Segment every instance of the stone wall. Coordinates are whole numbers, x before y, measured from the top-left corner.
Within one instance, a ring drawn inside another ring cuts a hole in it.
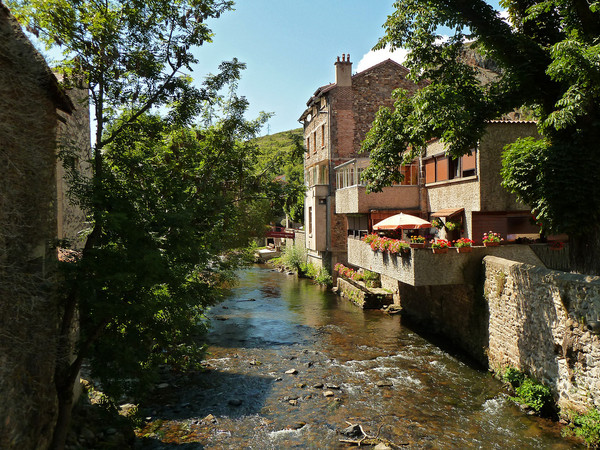
[[[566,273],[518,263],[495,257],[486,257],[484,261],[485,273],[484,293],[489,309],[489,340],[488,355],[490,367],[497,369],[509,366],[523,370],[552,388],[561,407],[583,410],[591,406],[600,408],[600,337],[596,334],[600,317],[600,278]]]
[[[29,42],[8,10],[0,2],[0,449],[46,448],[49,444],[56,416],[56,392],[53,381],[58,320],[58,309],[53,289],[56,252],[50,247],[57,234],[56,193],[56,165],[57,107],[69,113],[72,105],[59,89],[57,81],[43,59]]]

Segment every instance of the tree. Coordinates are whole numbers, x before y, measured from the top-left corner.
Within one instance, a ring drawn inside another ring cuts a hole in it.
[[[197,62],[191,50],[211,40],[211,32],[204,22],[232,8],[232,1],[208,0],[95,1],[79,0],[15,0],[8,4],[17,17],[48,46],[62,47],[64,58],[60,66],[67,83],[80,83],[88,89],[96,127],[92,151],[93,173],[90,181],[71,171],[74,198],[89,212],[92,226],[80,258],[64,267],[65,287],[57,305],[61,313],[57,339],[55,381],[58,400],[58,416],[51,447],[62,448],[66,438],[73,398],[71,394],[84,358],[91,359],[93,372],[101,378],[108,392],[133,391],[152,382],[157,364],[167,362],[192,363],[201,351],[201,342],[193,338],[202,331],[204,308],[220,299],[221,283],[241,259],[236,248],[245,245],[261,210],[256,204],[264,199],[264,182],[254,171],[255,146],[249,142],[266,118],[262,117],[251,123],[243,119],[247,103],[233,91],[244,65],[235,60],[221,64],[219,73],[209,77],[198,88],[190,82],[191,64]],[[72,345],[72,332],[78,322],[80,335],[75,350]],[[68,146],[61,152],[68,167],[70,154]],[[225,97],[221,94],[226,87],[233,89]],[[200,117],[205,125],[192,123]]]
[[[409,161],[422,151],[428,139],[438,137],[444,141],[451,156],[457,157],[467,153],[484,133],[486,122],[522,107],[529,108],[537,122],[540,139],[520,139],[508,147],[503,157],[504,186],[531,206],[535,216],[546,232],[568,233],[572,269],[583,273],[600,274],[600,259],[595,257],[600,246],[600,186],[595,169],[600,164],[600,3],[581,0],[504,0],[500,3],[508,12],[509,24],[484,0],[403,0],[395,2],[395,11],[385,23],[386,33],[377,46],[406,47],[409,51],[407,63],[415,80],[429,80],[430,84],[410,98],[404,92],[396,91],[394,108],[380,111],[362,149],[371,152],[371,165],[364,174],[373,191],[401,178],[398,166]],[[496,79],[484,86],[477,81],[477,71],[462,58],[468,46],[497,63],[500,73]],[[444,40],[436,33],[441,26],[452,28],[453,35]]]

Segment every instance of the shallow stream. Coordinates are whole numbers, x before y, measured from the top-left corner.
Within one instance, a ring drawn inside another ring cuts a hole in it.
[[[400,315],[388,315],[380,311],[364,311],[308,281],[257,266],[241,273],[240,282],[225,302],[213,308],[210,314],[213,326],[210,332],[206,371],[190,377],[170,378],[169,386],[158,389],[153,404],[146,408],[150,421],[144,430],[143,448],[153,449],[166,448],[228,448],[237,449],[344,448],[349,445],[340,441],[354,439],[339,433],[351,424],[360,424],[366,434],[385,440],[393,448],[434,448],[563,449],[576,447],[575,443],[560,437],[560,427],[553,422],[526,415],[506,398],[502,385],[485,371],[479,370],[428,341],[403,324]]]

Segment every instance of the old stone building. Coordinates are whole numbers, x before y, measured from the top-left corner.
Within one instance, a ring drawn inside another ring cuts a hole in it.
[[[299,119],[303,123],[305,143],[307,151],[305,161],[305,179],[307,186],[305,205],[306,244],[309,262],[318,266],[329,266],[346,261],[346,239],[349,227],[348,216],[352,219],[351,229],[360,227],[359,222],[369,220],[369,207],[364,211],[336,211],[336,189],[357,185],[360,172],[354,169],[343,178],[336,177],[335,168],[352,162],[359,158],[360,146],[380,107],[392,105],[391,92],[398,87],[414,92],[419,87],[405,78],[409,70],[389,59],[352,76],[352,65],[349,55],[342,55],[335,63],[335,83],[319,87],[307,103],[307,107]],[[380,202],[381,208],[389,209],[390,205]],[[409,204],[408,209],[418,208],[418,200],[416,205]],[[418,183],[415,172],[414,184]]]
[[[41,55],[37,52],[7,8],[0,3],[0,406],[0,449],[47,447],[54,424],[56,411],[56,393],[53,381],[59,312],[55,294],[55,264],[57,259],[56,238],[76,237],[83,217],[76,207],[69,206],[64,195],[66,191],[57,156],[60,140],[68,139],[80,145],[76,163],[84,168],[89,152],[89,124],[87,103],[74,102],[67,96]],[[78,224],[69,226],[69,221],[76,217]]]

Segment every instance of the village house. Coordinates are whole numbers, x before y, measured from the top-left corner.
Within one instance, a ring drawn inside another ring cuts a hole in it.
[[[413,92],[420,87],[405,78],[409,70],[389,59],[354,75],[349,55],[342,55],[335,63],[335,83],[318,88],[307,103],[307,108],[298,120],[303,123],[306,149],[305,166],[305,180],[307,187],[305,199],[305,227],[308,262],[320,267],[332,267],[338,262],[346,262],[347,233],[349,229],[365,228],[372,215],[371,209],[417,211],[419,207],[417,168],[408,168],[407,186],[387,189],[382,193],[369,196],[370,206],[365,203],[364,187],[352,188],[359,185],[360,172],[366,159],[359,156],[360,146],[380,107],[392,105],[391,92],[398,87]],[[349,188],[345,197],[338,197],[335,190]],[[336,177],[335,168],[347,168]]]

